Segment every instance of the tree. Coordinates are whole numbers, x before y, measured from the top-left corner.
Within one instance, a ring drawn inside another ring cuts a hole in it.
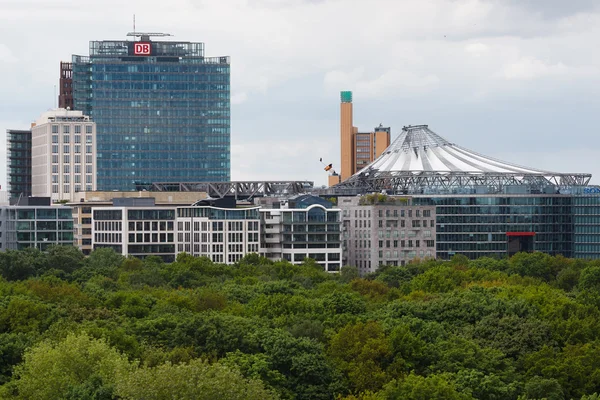
[[[454,384],[444,375],[432,375],[424,377],[412,373],[401,380],[390,382],[381,393],[383,399],[424,400],[469,400],[474,398],[468,394],[458,392]]]
[[[389,342],[385,336],[382,327],[376,322],[359,323],[342,328],[331,340],[328,353],[334,360],[340,369],[348,376],[351,387],[356,394],[367,390],[374,391],[380,390],[390,377],[385,372],[392,359],[392,354]]]
[[[54,269],[70,274],[83,266],[84,255],[77,247],[71,246],[51,245],[46,251],[47,256],[46,259],[46,264],[44,270],[49,271]]]
[[[218,363],[210,365],[205,361],[197,359],[187,364],[183,363],[175,365],[168,363],[154,367],[143,367],[117,377],[115,394],[123,399],[166,400],[172,399],[187,400],[264,400],[274,399],[278,397],[266,389],[260,380],[244,378],[238,371]]]
[[[19,378],[16,382],[19,398],[28,399],[53,399],[66,398],[82,391],[84,385],[94,390],[110,394],[117,377],[130,372],[134,366],[127,361],[126,357],[108,345],[104,340],[94,339],[83,332],[82,334],[70,334],[64,339],[58,342],[54,342],[47,340],[36,345],[27,351],[24,356],[24,362],[15,369],[15,375]]]
[[[565,396],[559,382],[554,379],[546,379],[536,376],[525,383],[525,391],[527,398],[532,399],[560,400],[564,400]]]

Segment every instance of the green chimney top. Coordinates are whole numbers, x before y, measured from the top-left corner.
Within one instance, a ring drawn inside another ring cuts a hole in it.
[[[352,91],[342,91],[340,92],[341,96],[341,102],[344,103],[351,103],[352,101]]]

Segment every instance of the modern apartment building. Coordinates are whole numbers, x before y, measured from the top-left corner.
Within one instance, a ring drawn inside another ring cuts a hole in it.
[[[410,197],[396,197],[374,194],[357,197],[340,197],[338,200],[342,215],[343,260],[345,265],[356,266],[362,274],[376,271],[381,265],[404,265],[414,259],[435,258],[436,254],[435,240],[436,236],[436,221],[435,206],[415,206]]]
[[[159,256],[168,262],[174,261],[177,254],[183,252],[197,256],[205,256],[218,263],[233,264],[249,253],[260,253],[260,216],[258,207],[232,208],[215,207],[206,202],[198,202],[193,206],[178,207],[163,205],[156,205],[154,198],[115,198],[111,207],[92,207],[92,248],[109,247],[126,256],[132,256],[143,258],[149,255]]]
[[[252,253],[260,253],[260,218],[259,207],[227,208],[221,208],[201,205],[192,207],[177,207],[177,253],[184,252],[197,256],[205,256],[216,262],[230,264],[237,262],[246,255]]]
[[[156,206],[186,206],[206,198],[207,194],[203,192],[149,192],[145,191],[135,192],[108,192],[95,191],[91,192],[79,192],[74,202],[68,203],[69,206],[73,208],[74,232],[74,245],[78,247],[86,256],[93,250],[92,239],[92,208],[97,209],[104,207],[113,207],[113,198],[153,198]]]
[[[344,181],[359,171],[381,155],[390,144],[391,136],[391,128],[380,125],[371,132],[359,132],[358,128],[353,125],[353,113],[352,92],[344,90],[341,94],[340,119],[340,145],[341,153],[339,175],[338,180]],[[330,185],[337,182],[329,180]]]
[[[114,199],[112,207],[106,207],[92,208],[92,243],[93,249],[102,248],[110,248],[120,254],[142,258],[153,255],[163,258],[167,262],[175,261],[176,249],[176,236],[175,227],[176,207],[156,207],[152,198],[125,198],[123,199]]]
[[[31,166],[31,130],[17,130],[7,129],[7,170],[8,190],[11,198],[26,197],[31,196],[32,187],[31,182],[31,177],[32,173]]]
[[[205,57],[204,43],[194,42],[151,40],[153,36],[171,36],[167,34],[131,33],[140,40],[107,40],[90,42],[90,53],[86,56],[76,55],[72,56],[73,107],[94,119],[97,125],[98,153],[98,190],[133,190],[136,182],[224,182],[230,180],[230,57]]]
[[[65,206],[52,206],[50,198],[30,197],[21,197],[14,205],[0,207],[0,250],[4,251],[8,249],[19,250],[29,247],[33,247],[44,250],[53,245],[73,245],[73,229],[72,208]]]
[[[341,226],[340,209],[334,208],[331,202],[312,195],[301,195],[285,200],[264,198],[256,200],[264,207],[260,210],[263,227],[262,231],[262,255],[274,261],[279,260],[286,260],[294,264],[300,264],[307,258],[315,259],[327,272],[338,272],[342,265],[342,250],[340,234]]]
[[[32,196],[50,197],[54,201],[65,200],[69,201],[75,199],[79,192],[96,190],[96,125],[91,119],[80,111],[76,111],[65,109],[57,109],[43,113],[31,130]]]

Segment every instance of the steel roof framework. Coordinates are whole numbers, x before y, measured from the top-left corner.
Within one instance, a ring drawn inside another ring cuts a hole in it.
[[[341,192],[348,189],[371,191],[387,190],[395,193],[414,194],[429,192],[455,192],[462,189],[475,189],[479,187],[486,187],[486,193],[499,193],[507,186],[527,186],[530,191],[541,190],[550,186],[560,188],[589,185],[591,174],[580,174],[558,173],[523,167],[485,156],[449,142],[429,129],[427,125],[403,127],[403,132],[383,153],[379,158],[349,179],[331,188]],[[437,170],[434,166],[442,166],[445,170]]]
[[[136,190],[141,190],[163,192],[206,192],[209,197],[218,198],[229,196],[233,196],[237,199],[269,196],[292,195],[310,192],[313,188],[315,182],[307,181],[234,181],[232,182],[172,182],[140,183],[136,184]]]

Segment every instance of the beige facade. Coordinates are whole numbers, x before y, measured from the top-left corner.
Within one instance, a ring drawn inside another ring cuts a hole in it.
[[[381,125],[370,132],[359,132],[358,128],[353,126],[353,115],[352,92],[345,91],[341,93],[340,124],[340,166],[339,170],[340,180],[344,181],[366,166],[380,156],[390,144],[391,138],[391,131],[389,127],[384,127]],[[332,182],[337,183],[335,180],[329,179],[329,186],[332,186]]]
[[[56,109],[43,113],[32,127],[32,195],[39,197],[51,197],[52,201],[67,200],[72,201],[77,197],[79,192],[96,190],[96,126],[94,122],[80,111],[76,111],[65,109]]]

